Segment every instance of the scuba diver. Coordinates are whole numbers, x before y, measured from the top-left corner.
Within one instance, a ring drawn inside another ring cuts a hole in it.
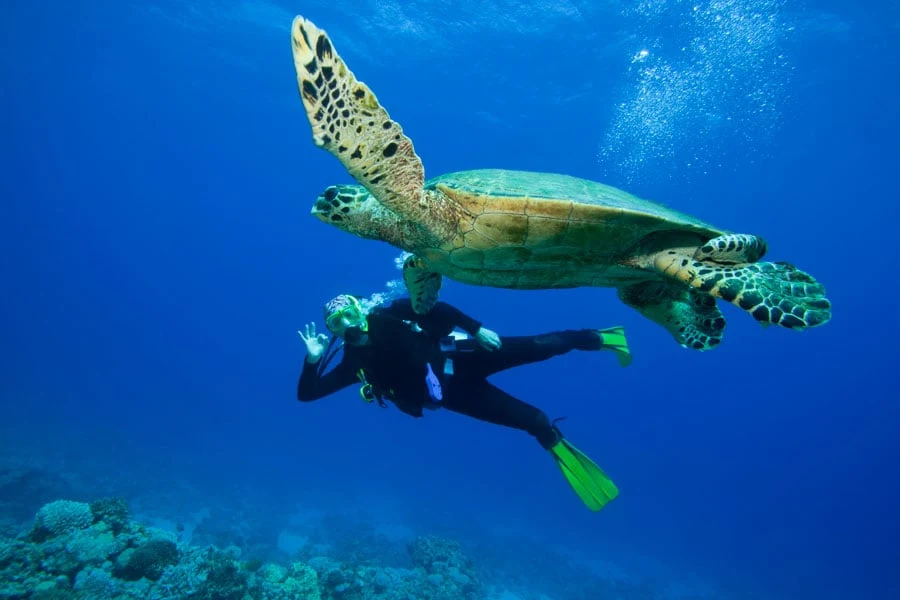
[[[535,437],[544,449],[549,451],[571,486],[588,508],[596,512],[618,495],[616,486],[593,461],[570,444],[542,410],[514,397],[488,382],[488,377],[503,370],[548,359],[575,350],[613,350],[622,366],[627,366],[631,359],[623,328],[567,330],[531,336],[501,337],[451,305],[439,301],[427,314],[415,314],[408,298],[395,299],[389,306],[379,306],[367,313],[355,297],[341,294],[324,305],[325,323],[333,338],[317,332],[314,321],[298,332],[305,344],[307,353],[297,387],[297,399],[304,402],[317,400],[355,383],[361,383],[360,392],[364,400],[384,406],[387,399],[403,412],[415,417],[423,417],[423,409],[442,408],[484,421],[525,431]],[[343,340],[343,358],[333,369],[326,372],[329,362],[338,351],[337,339]],[[457,327],[472,337],[454,332]]]

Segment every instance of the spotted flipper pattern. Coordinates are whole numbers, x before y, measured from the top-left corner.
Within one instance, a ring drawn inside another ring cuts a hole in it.
[[[442,285],[442,275],[426,268],[423,261],[418,257],[411,255],[403,263],[403,278],[409,294],[413,310],[418,314],[425,314],[437,303],[440,289]]]
[[[352,176],[365,187],[385,206],[404,218],[415,219],[425,212],[424,183],[424,169],[410,139],[404,134],[400,125],[391,119],[374,94],[364,83],[358,81],[335,50],[327,33],[300,16],[293,20],[291,38],[298,89],[312,129],[314,143],[338,158]]]
[[[646,281],[619,289],[618,294],[621,300],[651,320],[663,326],[675,339],[683,347],[701,351],[712,349],[722,343],[725,320],[713,297],[693,289],[670,282]]]
[[[739,264],[756,262],[764,256],[767,250],[767,245],[763,238],[747,234],[727,234],[709,240],[694,253],[694,259],[701,261],[709,261],[721,264]]]
[[[695,289],[732,303],[748,312],[758,321],[764,325],[774,324],[785,328],[801,330],[822,325],[831,319],[831,303],[825,296],[825,288],[810,275],[788,263],[780,262],[762,262],[724,266],[708,261],[698,261],[675,250],[670,250],[661,253],[654,258],[653,264],[658,271],[690,286]]]

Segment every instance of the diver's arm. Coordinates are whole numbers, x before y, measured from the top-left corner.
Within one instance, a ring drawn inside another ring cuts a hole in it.
[[[352,384],[356,381],[355,370],[345,357],[335,368],[321,377],[318,376],[318,361],[314,362],[304,361],[297,387],[297,400],[304,402],[318,400]]]
[[[440,332],[444,335],[448,335],[456,326],[474,337],[481,346],[490,351],[498,350],[502,344],[500,337],[493,331],[483,327],[481,323],[450,304],[438,302],[424,318],[430,325],[421,324],[422,328]]]
[[[409,298],[400,298],[392,301],[390,305],[378,307],[377,311],[388,316],[398,319],[413,321],[422,316],[414,312]]]
[[[429,319],[434,319],[436,322],[449,327],[457,327],[472,335],[476,335],[481,327],[481,323],[450,304],[439,301],[431,310],[428,314]]]
[[[400,319],[414,321],[423,329],[439,335],[447,334],[457,327],[472,335],[476,335],[482,324],[450,304],[439,301],[427,314],[417,314],[412,308],[411,302],[407,297],[393,301],[391,305],[383,309],[387,315]]]

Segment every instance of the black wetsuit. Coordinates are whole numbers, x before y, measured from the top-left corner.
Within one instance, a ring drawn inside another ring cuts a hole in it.
[[[474,336],[481,324],[449,304],[440,302],[426,315],[415,314],[408,299],[399,299],[389,306],[376,309],[368,315],[368,344],[362,346],[344,345],[342,362],[319,378],[317,363],[305,362],[298,382],[297,396],[300,401],[313,401],[329,395],[342,388],[361,383],[358,373],[363,370],[367,382],[405,413],[418,417],[423,416],[423,408],[441,407],[485,421],[526,431],[535,437],[547,449],[561,437],[543,411],[510,395],[487,381],[488,376],[509,368],[544,360],[577,349],[600,349],[598,335],[590,330],[565,330],[534,336],[501,337],[501,349],[494,351],[485,350],[475,339],[457,340],[455,350],[441,351],[441,340],[457,327]],[[437,405],[429,398],[426,377],[428,363],[441,381],[443,400]],[[446,359],[452,360],[453,375],[443,374]],[[423,331],[416,331],[405,321],[415,322]]]

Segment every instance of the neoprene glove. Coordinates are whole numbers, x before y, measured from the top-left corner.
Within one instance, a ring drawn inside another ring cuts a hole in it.
[[[501,345],[501,341],[499,335],[493,331],[481,326],[475,336],[479,344],[490,351],[494,351],[500,349]]]

